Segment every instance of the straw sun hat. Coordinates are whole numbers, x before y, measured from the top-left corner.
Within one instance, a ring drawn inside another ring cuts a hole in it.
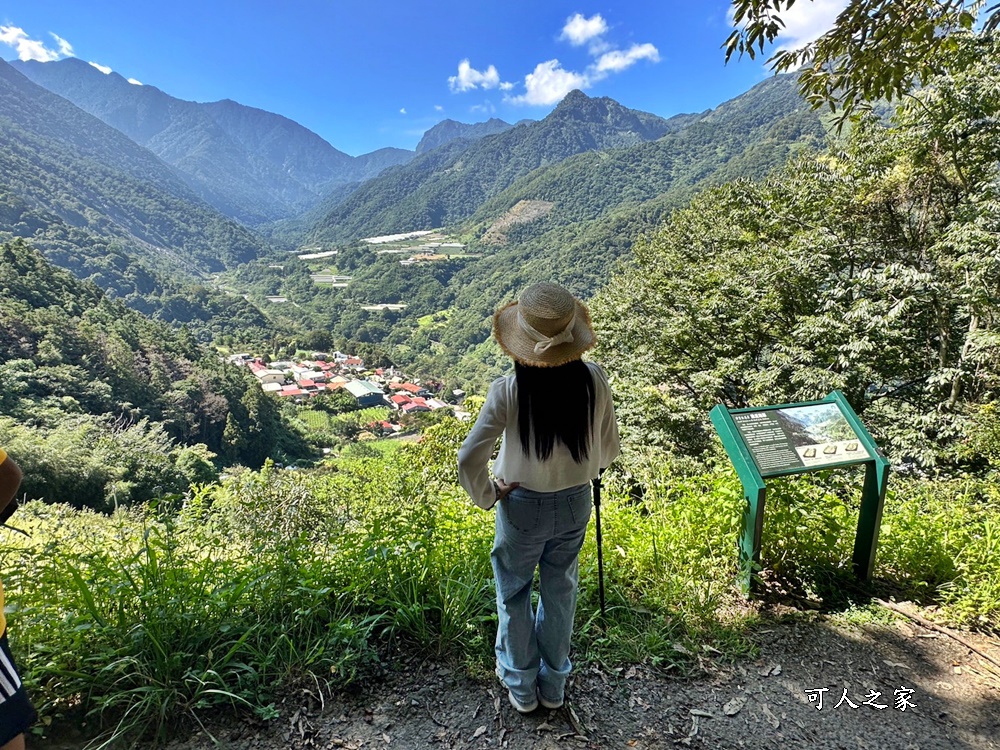
[[[525,289],[518,300],[503,307],[494,314],[493,323],[494,336],[505,353],[521,364],[539,367],[555,367],[577,359],[597,342],[586,306],[563,287],[553,283],[544,282],[532,285]]]

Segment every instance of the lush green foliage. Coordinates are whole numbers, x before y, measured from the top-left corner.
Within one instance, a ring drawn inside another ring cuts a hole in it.
[[[324,688],[348,682],[375,657],[367,638],[373,621],[350,616],[343,600],[326,584],[328,555],[312,542],[325,533],[328,545],[334,522],[302,502],[305,489],[266,473],[233,480],[227,489],[217,488],[194,495],[178,513],[171,505],[116,512],[110,519],[89,513],[70,513],[65,507],[33,505],[18,518],[42,544],[21,551],[23,564],[5,562],[6,584],[30,592],[18,614],[18,641],[25,649],[24,665],[43,713],[60,715],[82,697],[86,709],[120,732],[150,733],[161,738],[179,723],[193,718],[197,710],[220,705],[251,709],[264,719],[278,715],[273,703],[281,689],[303,682]]]
[[[631,443],[698,455],[709,440],[704,416],[715,402],[738,406],[819,398],[834,388],[842,390],[896,462],[923,466],[984,467],[987,455],[971,456],[967,439],[975,421],[988,418],[981,408],[1000,398],[1000,258],[996,243],[998,134],[992,124],[1000,99],[994,42],[983,39],[963,54],[966,67],[916,95],[888,128],[869,120],[856,127],[845,150],[800,158],[765,183],[736,182],[700,195],[635,252],[635,260],[612,280],[595,305],[603,359],[616,379]]]
[[[333,413],[312,402],[297,409],[296,418],[304,424],[312,440],[325,447],[344,447],[357,438],[365,431],[372,432],[370,428],[372,424],[389,418],[391,410],[387,407],[374,407],[358,409],[356,399],[345,392],[347,398],[353,402],[351,409],[340,409]]]
[[[30,496],[101,508],[148,499],[164,492],[183,491],[191,481],[201,481],[214,475],[211,459],[218,454],[227,462],[259,467],[267,457],[303,456],[309,453],[301,438],[278,414],[277,405],[246,370],[227,365],[201,348],[186,331],[176,331],[111,301],[96,287],[52,266],[22,241],[0,245],[0,435],[0,441],[28,472],[24,490]]]
[[[280,471],[271,466],[193,489],[183,502],[171,497],[143,508],[120,509],[109,517],[35,502],[19,512],[17,521],[32,537],[0,532],[0,561],[8,594],[12,639],[30,688],[44,715],[59,716],[82,708],[109,731],[165,733],[205,709],[221,706],[275,718],[282,692],[301,684],[326,689],[362,678],[386,649],[400,646],[463,661],[477,675],[491,670],[495,612],[489,560],[494,517],[474,507],[455,483],[455,450],[470,426],[451,419],[428,430],[421,443],[384,453],[367,449],[320,472]],[[604,628],[598,623],[597,550],[590,535],[582,552],[576,661],[643,662],[684,670],[694,665],[692,654],[717,650],[727,659],[747,652],[758,610],[742,599],[734,583],[737,572],[735,545],[743,500],[740,485],[728,467],[680,477],[658,459],[645,465],[640,495],[625,473],[607,475],[602,513],[609,612]],[[1000,630],[1000,515],[996,485],[972,480],[953,482],[895,479],[887,499],[874,590],[938,604],[950,622]],[[852,583],[851,562],[858,479],[842,472],[773,481],[764,543],[765,591],[784,589],[834,609],[852,606],[867,593]]]
[[[948,67],[947,59],[955,50],[957,42],[956,32],[971,30],[986,2],[982,0],[851,0],[840,14],[832,28],[817,39],[797,49],[780,49],[768,61],[777,72],[800,71],[800,88],[804,97],[815,107],[826,105],[842,111],[841,123],[881,98],[900,99],[918,83],[923,84]],[[753,57],[777,37],[784,25],[781,17],[796,0],[733,0],[735,29],[725,43],[727,61],[736,52]],[[993,4],[983,27],[992,31],[1000,22],[1000,6]]]

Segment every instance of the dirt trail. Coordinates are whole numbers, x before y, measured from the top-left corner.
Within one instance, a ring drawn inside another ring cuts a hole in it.
[[[846,626],[821,616],[800,616],[759,629],[760,658],[731,666],[705,660],[702,675],[691,679],[673,678],[640,666],[606,671],[592,665],[575,674],[570,684],[565,708],[521,716],[511,708],[498,682],[473,680],[459,670],[428,662],[396,663],[382,680],[353,695],[328,696],[321,707],[315,696],[303,695],[301,707],[291,698],[282,707],[282,718],[269,725],[242,723],[209,726],[219,745],[201,733],[170,745],[170,750],[328,748],[708,748],[712,750],[800,748],[823,750],[891,748],[901,750],[1000,750],[1000,671],[991,673],[988,662],[950,638],[901,620],[892,626]],[[970,642],[995,659],[1000,659],[1000,641],[967,635]],[[33,748],[81,747],[63,742],[34,743]]]

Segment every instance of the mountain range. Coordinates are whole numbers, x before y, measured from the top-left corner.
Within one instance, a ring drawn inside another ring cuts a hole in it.
[[[467,125],[446,119],[427,132],[414,152],[388,148],[353,158],[289,119],[232,102],[194,103],[106,74],[77,59],[52,63],[0,63],[0,167],[8,178],[0,189],[0,235],[25,237],[58,263],[151,311],[166,307],[149,299],[177,294],[169,285],[186,276],[204,282],[210,274],[262,260],[252,274],[261,301],[264,294],[320,295],[274,260],[273,244],[283,248],[353,242],[365,236],[447,227],[480,254],[476,261],[451,264],[429,275],[415,269],[396,281],[423,301],[390,327],[399,350],[425,357],[429,334],[441,350],[478,357],[490,308],[535,276],[556,279],[587,297],[636,240],[705,185],[737,178],[760,178],[799,149],[821,146],[828,135],[821,118],[800,99],[793,76],[776,76],[712,110],[664,118],[574,90],[545,119],[509,124],[497,119]],[[400,270],[368,253],[355,254],[352,288],[378,290],[380,274],[399,278]],[[308,305],[300,309],[298,325],[327,327],[348,338],[360,326],[354,313],[342,319],[309,316]],[[445,310],[447,324],[417,327],[415,315]],[[325,289],[344,311],[350,307],[352,291]],[[380,323],[374,329],[375,342],[388,334]]]
[[[684,118],[672,121],[624,107],[610,98],[592,98],[580,91],[572,91],[544,120],[525,122],[473,140],[457,137],[362,185],[318,223],[312,237],[313,241],[336,241],[406,229],[425,229],[453,224],[471,216],[480,205],[528,173],[582,152],[627,148],[656,139],[679,127]]]
[[[668,120],[626,108],[609,98],[591,98],[579,91],[571,92],[544,120],[526,123],[474,141],[454,140],[364,183],[317,222],[311,239],[315,242],[333,242],[409,229],[426,229],[472,221],[479,235],[522,200],[548,202],[558,224],[592,219],[617,206],[653,200],[671,190],[692,186],[715,175],[728,178],[761,176],[785,160],[792,144],[816,143],[827,135],[819,116],[801,101],[792,75],[767,80],[745,94],[704,113],[679,115]]]
[[[314,133],[288,118],[228,100],[199,104],[175,98],[152,86],[133,84],[115,72],[106,74],[76,57],[53,62],[16,61],[11,64],[32,81],[61,96],[129,137],[175,168],[194,193],[225,214],[249,225],[292,217],[314,206],[326,192],[339,185],[365,180],[390,166],[408,161],[414,154],[408,150],[388,148],[354,158],[339,151]]]
[[[463,138],[473,140],[510,129],[511,125],[497,118],[492,118],[485,122],[468,124],[449,119],[443,120],[424,133],[416,148],[416,154],[421,154],[444,145],[452,141]]]
[[[4,175],[3,192],[9,194],[4,202],[55,217],[64,224],[127,245],[133,255],[182,273],[210,272],[257,257],[263,247],[258,237],[238,222],[221,214],[199,198],[174,169],[117,129],[107,125],[55,94],[33,83],[8,64],[0,60],[0,164]]]

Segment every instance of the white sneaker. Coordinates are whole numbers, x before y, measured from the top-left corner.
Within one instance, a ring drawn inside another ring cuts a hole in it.
[[[530,713],[537,709],[538,705],[539,705],[537,700],[535,700],[530,703],[523,703],[516,698],[512,692],[508,691],[509,700],[511,704],[519,713],[526,714]]]
[[[564,700],[562,699],[555,701],[551,701],[542,696],[541,692],[539,691],[537,696],[539,704],[548,709],[553,710],[561,708],[564,704]]]

